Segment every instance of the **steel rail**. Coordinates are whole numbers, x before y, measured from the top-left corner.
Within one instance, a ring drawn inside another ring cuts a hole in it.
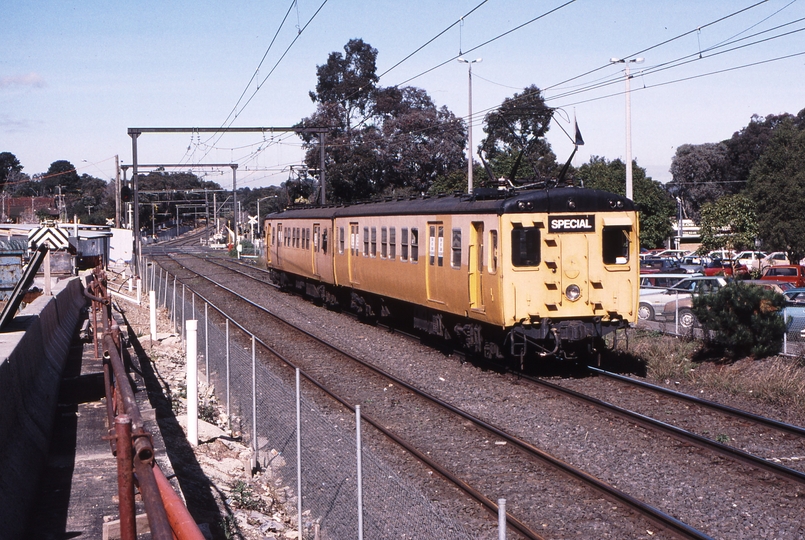
[[[622,408],[610,403],[540,379],[521,374],[517,375],[523,379],[531,381],[553,391],[587,403],[605,412],[612,413],[637,423],[647,428],[663,431],[684,442],[692,443],[716,452],[726,457],[760,468],[805,485],[805,473],[800,472],[769,461],[746,452],[723,444],[647,416]]]
[[[643,381],[637,380],[594,367],[588,365],[588,370],[596,374],[643,388],[664,394],[705,407],[720,411],[732,416],[749,420],[756,423],[793,434],[805,437],[805,428],[800,426],[783,422],[708,400],[704,399]]]
[[[605,495],[628,506],[657,525],[671,531],[684,538],[705,540],[711,537],[666,513],[631,496],[583,471],[488,423],[423,391],[371,364],[346,352],[303,329],[299,328],[280,318],[264,307],[243,297],[233,290],[220,283],[185,266],[172,255],[166,257],[177,263],[180,267],[209,282],[297,331],[402,387],[472,422],[477,426],[514,444],[530,455],[539,459],[571,477],[581,481]],[[354,410],[354,406],[344,401],[313,378],[310,374],[304,373],[305,378],[344,405]],[[269,351],[292,367],[297,367],[274,349],[255,337],[257,341]],[[222,315],[229,317],[219,308],[210,302],[202,295],[195,293]],[[238,323],[232,321],[247,334],[253,334]],[[479,501],[490,509],[498,507],[490,501],[491,507]],[[507,521],[514,526],[512,519],[507,512]],[[385,429],[373,424],[385,433]],[[473,493],[467,492],[474,497]],[[422,459],[427,462],[431,460]]]

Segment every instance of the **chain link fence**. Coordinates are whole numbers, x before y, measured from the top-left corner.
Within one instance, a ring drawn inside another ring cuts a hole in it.
[[[156,265],[149,262],[146,268],[146,290],[154,289],[157,306],[168,310],[173,328],[185,339],[185,320],[198,320],[197,344],[199,369],[215,389],[216,399],[225,407],[233,432],[239,432],[254,451],[256,465],[270,470],[275,480],[275,489],[285,496],[287,512],[298,519],[298,478],[301,478],[303,538],[339,539],[358,538],[379,539],[463,539],[478,538],[393,470],[378,456],[366,448],[361,449],[362,468],[362,531],[359,531],[356,426],[355,415],[339,406],[323,408],[302,393],[300,397],[301,429],[297,430],[297,394],[292,371],[273,368],[264,359],[268,355],[256,338],[184,286],[180,281]],[[297,436],[301,437],[301,456],[297,455]]]

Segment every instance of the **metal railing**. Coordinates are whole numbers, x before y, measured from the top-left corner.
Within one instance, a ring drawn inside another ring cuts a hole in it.
[[[108,288],[105,272],[98,266],[88,278],[84,294],[91,302],[90,310],[95,358],[99,358],[102,351],[108,430],[107,436],[112,452],[116,456],[120,522],[120,536],[122,540],[133,540],[137,539],[134,487],[138,487],[144,504],[151,535],[154,540],[171,540],[175,537],[181,540],[201,540],[203,536],[184,505],[175,503],[181,501],[165,478],[154,459],[154,449],[151,434],[144,428],[143,421],[123,360],[123,342],[120,331],[111,314],[111,295]]]

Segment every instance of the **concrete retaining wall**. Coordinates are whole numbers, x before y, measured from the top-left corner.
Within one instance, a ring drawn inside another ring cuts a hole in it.
[[[20,312],[7,328],[0,332],[0,538],[18,539],[23,533],[27,515],[35,494],[39,477],[44,466],[54,422],[58,395],[63,370],[78,323],[81,319],[81,310],[86,304],[80,279],[76,277],[59,282],[54,286],[50,297],[41,296]]]

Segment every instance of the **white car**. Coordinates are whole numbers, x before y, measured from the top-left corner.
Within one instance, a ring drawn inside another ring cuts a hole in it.
[[[683,279],[668,289],[662,290],[651,290],[641,289],[639,302],[638,315],[639,320],[656,320],[655,315],[662,314],[666,305],[669,301],[674,300],[678,297],[680,300],[692,297],[695,294],[707,294],[716,291],[728,283],[728,279],[724,276],[691,276]]]
[[[760,270],[762,261],[767,255],[766,253],[758,251],[744,251],[737,254],[735,258],[738,263],[745,265],[748,269]]]

